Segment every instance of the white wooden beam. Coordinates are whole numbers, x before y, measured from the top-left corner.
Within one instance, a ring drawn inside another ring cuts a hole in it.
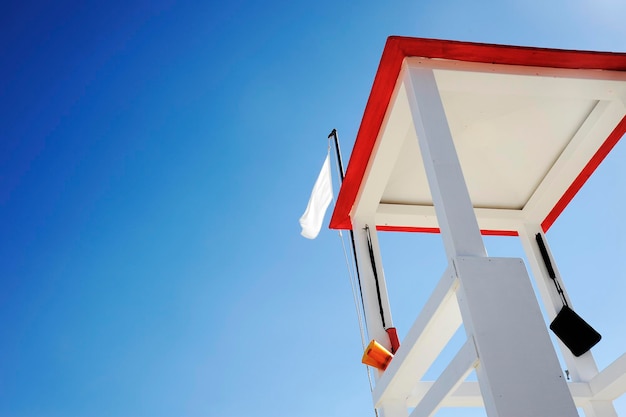
[[[434,414],[440,407],[443,400],[462,383],[478,362],[478,357],[473,337],[469,337],[465,343],[451,361],[415,408],[409,417],[428,417]]]
[[[376,225],[381,226],[404,227],[427,227],[438,228],[439,226],[434,206],[426,206],[403,204],[396,204],[380,203],[376,215]],[[474,212],[481,230],[507,230],[516,231],[519,227],[523,218],[520,210],[478,208],[474,208]]]
[[[395,399],[386,402],[377,408],[378,413],[378,417],[409,417],[408,409],[405,399]]]
[[[608,366],[591,380],[590,383],[591,389],[593,393],[594,400],[614,400],[626,393],[626,353],[625,353]]]
[[[446,252],[450,260],[458,256],[486,256],[486,252],[455,148],[435,78],[432,70],[420,68],[409,68],[405,73],[404,81],[412,117],[420,148],[428,181]]]
[[[584,411],[585,417],[618,417],[618,416],[612,403],[612,401],[600,401],[590,400],[583,404],[582,407]]]
[[[484,407],[484,404],[478,381],[464,381],[448,396],[442,402],[440,407]],[[570,382],[567,385],[577,407],[582,407],[593,399],[591,389],[588,383],[580,382]],[[421,381],[415,386],[414,390],[406,400],[407,407],[415,407],[428,391],[434,385],[435,381]]]
[[[484,407],[484,403],[481,394],[479,385],[477,381],[464,381],[443,400],[440,407]],[[408,407],[415,407],[431,388],[435,382],[433,381],[421,381],[415,386],[414,390],[407,399],[406,403]]]
[[[376,340],[387,349],[391,351],[391,344],[386,329],[393,326],[391,312],[382,260],[373,215],[369,217],[363,216],[352,219],[358,267],[359,267],[361,290],[368,337]],[[377,285],[371,261],[367,240],[366,225],[369,229],[377,274],[378,281]],[[381,308],[385,319],[384,324],[381,315]]]
[[[578,174],[593,156],[600,145],[598,141],[608,137],[613,129],[623,117],[625,107],[619,99],[611,101],[599,101],[574,135],[572,139],[553,165],[539,186],[527,202],[523,210],[524,219],[528,223],[541,223],[546,215],[556,204],[558,200],[565,192],[571,184],[572,178],[576,178]]]
[[[610,100],[623,96],[626,90],[626,73],[622,71],[592,71],[585,69],[572,69],[494,64],[476,63],[415,57],[407,57],[406,62],[410,66],[434,69],[438,80],[442,81],[440,91],[455,91],[468,93],[527,96],[531,94],[535,96],[556,96],[579,99]],[[520,76],[513,83],[510,76]],[[465,75],[472,78],[472,82],[467,82]],[[534,83],[533,88],[529,88],[529,83]]]

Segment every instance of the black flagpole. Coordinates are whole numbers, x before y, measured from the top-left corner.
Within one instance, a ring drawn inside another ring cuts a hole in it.
[[[352,249],[355,265],[356,274],[359,288],[359,293],[361,300],[364,320],[366,321],[364,304],[362,292],[361,282],[356,250],[355,244],[354,231],[350,228],[350,234]],[[329,140],[332,136],[333,137],[335,145],[337,160],[339,168],[341,179],[341,183],[343,183],[345,176],[339,144],[339,142],[336,129],[333,129],[328,136]]]
[[[328,136],[329,140],[333,136],[334,140],[336,152],[339,169],[341,177],[341,182],[342,184],[345,177],[345,174],[343,166],[341,153],[339,145],[339,142],[336,129],[333,129],[331,133]]]

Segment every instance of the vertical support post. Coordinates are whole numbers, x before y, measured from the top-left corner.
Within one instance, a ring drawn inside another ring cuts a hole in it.
[[[537,244],[535,238],[536,234],[540,233],[552,262],[552,266],[556,276],[561,284],[565,297],[571,306],[571,303],[565,286],[553,257],[547,240],[540,225],[536,224],[524,224],[518,231],[518,233],[541,297],[549,320],[553,320],[560,310],[563,304],[549,275],[544,264]],[[598,369],[590,351],[578,358],[573,355],[566,346],[559,341],[559,346],[566,364],[570,377],[573,382],[588,382],[598,373]]]
[[[517,230],[543,303],[548,318],[551,322],[561,309],[563,304],[549,275],[545,266],[538,246],[535,237],[538,233],[542,236],[546,249],[550,257],[555,274],[560,283],[568,304],[572,306],[565,284],[561,276],[542,228],[539,224],[523,224]],[[598,373],[597,365],[590,351],[576,358],[567,347],[557,338],[558,344],[570,377],[573,382],[590,382]],[[591,401],[583,407],[586,417],[618,417],[611,401]]]
[[[486,258],[486,252],[448,124],[433,70],[426,68],[412,68],[404,64],[404,82],[416,132],[435,208],[447,255],[457,274],[460,284],[457,294],[466,331],[475,341],[479,359],[477,374],[487,413],[491,417],[577,416],[576,409],[563,376],[522,261],[518,259]]]
[[[361,275],[361,286],[363,298],[364,312],[367,325],[367,331],[370,338],[376,340],[391,352],[391,343],[385,327],[392,327],[392,319],[379,245],[373,214],[370,218],[363,216],[356,216],[352,221],[358,267]],[[369,249],[367,239],[366,226],[370,227],[370,234],[378,280],[378,290],[376,286],[376,282],[370,259]],[[385,320],[384,326],[381,316],[381,307]],[[380,292],[380,305],[379,303],[378,292]]]

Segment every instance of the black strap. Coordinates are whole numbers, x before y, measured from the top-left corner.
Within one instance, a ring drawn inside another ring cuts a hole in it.
[[[558,281],[551,261],[546,247],[542,237],[540,233],[536,233],[536,240],[542,257],[547,270],[549,276],[553,281],[564,306],[569,307],[563,290]]]
[[[372,268],[375,281],[378,301],[380,314],[382,322],[383,328],[386,328],[385,320],[382,303],[379,282],[372,243],[369,228],[366,224],[365,228],[367,237],[367,241],[370,258]]]

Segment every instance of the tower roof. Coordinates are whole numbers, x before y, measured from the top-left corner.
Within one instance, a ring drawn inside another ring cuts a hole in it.
[[[449,126],[482,234],[514,235],[520,222],[540,223],[546,231],[626,131],[626,53],[591,52],[483,44],[418,38],[390,37],[386,43],[330,224],[333,229],[351,229],[351,214],[357,205],[364,204],[375,214],[377,229],[382,230],[437,232],[438,226],[402,76],[407,67],[424,67],[433,69]]]

